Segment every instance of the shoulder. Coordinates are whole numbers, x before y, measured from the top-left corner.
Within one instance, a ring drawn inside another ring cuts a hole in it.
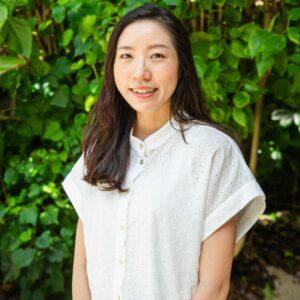
[[[232,148],[239,149],[239,148],[235,141],[226,133],[217,128],[212,126],[213,125],[207,124],[194,123],[186,126],[188,128],[185,132],[185,134],[187,141],[190,145],[195,147],[209,150],[209,152],[214,152],[221,149],[227,149]]]

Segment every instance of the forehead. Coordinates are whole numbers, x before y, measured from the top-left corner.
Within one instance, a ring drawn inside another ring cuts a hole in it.
[[[125,27],[120,36],[118,42],[118,46],[130,46],[131,44],[142,45],[150,43],[156,44],[162,43],[172,47],[172,43],[170,34],[165,27],[156,21],[150,20],[139,20],[141,21],[136,21],[132,23]]]

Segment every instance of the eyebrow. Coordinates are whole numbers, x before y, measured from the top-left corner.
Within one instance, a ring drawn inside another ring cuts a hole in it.
[[[152,44],[154,45],[150,45],[147,49],[160,48],[170,49],[169,48],[169,47],[163,44]],[[129,50],[133,50],[133,47],[127,46],[120,46],[122,47],[118,47],[117,50],[122,50],[120,49]]]

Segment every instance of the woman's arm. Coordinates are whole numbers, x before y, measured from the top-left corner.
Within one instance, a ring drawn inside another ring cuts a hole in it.
[[[79,218],[78,220],[76,233],[75,246],[73,266],[72,287],[72,300],[91,300],[91,297],[88,282],[86,267],[86,256],[85,251],[84,240],[83,225]]]
[[[232,265],[235,241],[236,229],[236,217],[233,217],[206,239],[202,242],[199,269],[199,285],[191,300],[226,300],[229,292],[230,284],[230,277]]]

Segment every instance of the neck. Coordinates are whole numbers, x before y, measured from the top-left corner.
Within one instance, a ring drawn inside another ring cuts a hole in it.
[[[146,113],[148,114],[137,112],[136,118],[133,125],[133,135],[140,139],[140,140],[144,140],[149,136],[160,128],[170,120],[170,114],[160,114],[156,112]]]

